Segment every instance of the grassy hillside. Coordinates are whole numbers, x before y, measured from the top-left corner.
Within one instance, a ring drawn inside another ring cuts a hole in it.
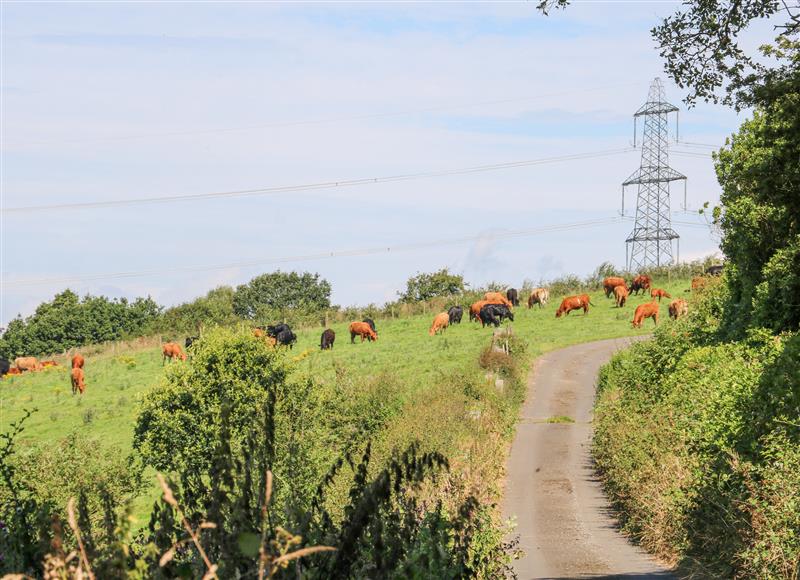
[[[137,397],[148,389],[157,388],[162,372],[162,361],[159,347],[155,345],[128,350],[108,349],[95,355],[87,356],[86,371],[87,393],[82,397],[72,395],[66,361],[60,361],[65,366],[23,376],[7,377],[0,384],[0,431],[4,431],[28,409],[37,410],[27,423],[22,441],[55,440],[75,430],[100,438],[107,447],[126,452],[130,449],[133,423],[137,413]],[[476,367],[478,352],[489,342],[491,330],[467,321],[466,313],[462,323],[447,330],[443,336],[429,337],[428,331],[433,315],[378,321],[379,340],[375,343],[351,344],[346,324],[331,325],[338,337],[333,351],[320,352],[319,346],[320,329],[297,331],[298,343],[287,355],[296,361],[297,368],[321,380],[329,380],[342,373],[364,376],[386,373],[402,383],[408,397],[455,369]],[[534,356],[559,347],[592,340],[652,332],[652,323],[648,322],[641,331],[632,329],[630,323],[635,306],[650,298],[633,297],[626,308],[618,309],[600,293],[592,293],[592,301],[595,305],[587,317],[575,312],[560,320],[553,317],[559,299],[555,298],[544,309],[517,307],[513,330],[529,343],[529,352]],[[687,281],[664,282],[656,281],[656,285],[667,288],[674,296],[683,296]],[[662,305],[662,317],[667,318],[667,302]]]

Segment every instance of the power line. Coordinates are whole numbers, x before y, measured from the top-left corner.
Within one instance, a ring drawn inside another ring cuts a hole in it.
[[[468,103],[433,106],[410,110],[345,116],[322,119],[301,120],[277,122],[213,129],[159,132],[94,138],[6,143],[6,146],[31,146],[69,144],[119,142],[142,140],[153,138],[162,138],[188,136],[207,135],[242,132],[265,129],[326,124],[332,124],[341,122],[395,117],[442,111],[464,109],[503,104],[521,103],[551,97],[555,97],[573,94],[574,90],[505,99],[491,100]],[[625,82],[585,89],[581,92],[591,92],[623,87],[638,84],[633,82]]]
[[[379,246],[351,250],[329,251],[311,254],[280,257],[267,257],[250,260],[207,265],[176,266],[168,268],[121,272],[103,273],[55,278],[45,278],[9,281],[0,281],[0,286],[6,288],[55,284],[63,284],[79,282],[163,275],[181,272],[197,272],[221,270],[252,266],[348,257],[356,257],[370,255],[411,251],[423,249],[465,244],[488,238],[495,239],[505,239],[517,237],[532,236],[611,224],[621,222],[620,217],[609,217],[585,221],[522,229],[486,234],[480,234],[441,240],[401,244],[392,246]]]
[[[263,196],[283,193],[330,189],[373,184],[399,182],[419,179],[459,175],[501,170],[610,156],[629,152],[634,150],[628,147],[552,157],[434,171],[402,174],[380,177],[330,181],[303,184],[195,194],[169,195],[133,198],[105,201],[81,202],[4,208],[0,211],[4,214],[27,213],[57,210],[68,210],[91,209],[174,202],[194,201],[223,198]]]

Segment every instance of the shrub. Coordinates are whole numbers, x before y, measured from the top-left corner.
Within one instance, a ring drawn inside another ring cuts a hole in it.
[[[406,289],[403,293],[398,293],[402,302],[414,302],[427,301],[437,297],[448,297],[460,294],[464,292],[466,286],[462,275],[450,274],[448,268],[443,269],[432,273],[420,273],[408,279],[406,285]]]

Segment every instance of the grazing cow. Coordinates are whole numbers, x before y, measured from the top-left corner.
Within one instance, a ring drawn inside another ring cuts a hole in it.
[[[652,288],[651,291],[651,298],[658,298],[659,303],[661,302],[661,298],[664,297],[671,299],[672,298],[670,294],[666,292],[666,290],[658,288]]]
[[[688,312],[688,304],[686,300],[682,299],[677,299],[672,301],[669,305],[669,315],[673,320],[677,320],[681,316],[685,316]]]
[[[326,329],[321,336],[321,342],[320,344],[321,350],[333,349],[334,345],[335,337],[335,332],[331,329]]]
[[[650,288],[652,282],[651,278],[647,275],[637,275],[633,280],[629,289],[629,292],[632,294],[638,295],[640,289],[643,293]]]
[[[29,371],[37,371],[41,369],[41,365],[35,357],[19,357],[15,359],[15,364],[18,369],[22,372]]]
[[[162,361],[162,366],[167,359],[173,360],[177,358],[183,361],[187,358],[179,344],[171,342],[163,344],[162,351],[163,356]]]
[[[257,338],[264,338],[266,335],[265,331],[262,328],[258,327],[254,327],[252,331],[254,336]]]
[[[377,342],[378,336],[366,322],[352,322],[349,327],[351,338],[351,344],[354,344],[355,336],[360,336],[362,344],[365,339],[371,341],[376,340]]]
[[[49,360],[48,361],[44,361],[40,362],[41,368],[48,368],[61,366],[55,361],[53,360]]]
[[[71,362],[72,369],[73,368],[83,368],[85,363],[85,360],[83,356],[77,353],[72,357]]]
[[[517,290],[513,288],[509,288],[506,294],[507,300],[510,301],[513,306],[519,306],[519,301],[518,294]]]
[[[706,270],[706,274],[712,276],[718,276],[722,274],[724,267],[724,265],[713,265],[715,266],[711,266]]]
[[[76,367],[71,370],[71,379],[72,391],[73,395],[78,391],[81,395],[85,392],[84,372],[82,368]]]
[[[463,310],[461,306],[456,305],[451,307],[448,311],[449,324],[460,324],[463,314]]]
[[[470,321],[476,321],[480,320],[479,315],[481,308],[490,302],[485,300],[481,300],[474,303],[470,306]]]
[[[614,293],[616,306],[619,308],[623,307],[625,304],[629,295],[627,287],[623,284],[615,287],[613,291]]]
[[[290,350],[293,348],[293,344],[295,343],[297,339],[295,334],[291,330],[287,329],[282,329],[275,338],[277,344],[284,346],[289,346]]]
[[[545,288],[535,288],[531,293],[528,299],[527,303],[529,310],[534,304],[538,304],[540,309],[549,301],[549,291]]]
[[[699,291],[705,288],[707,284],[708,279],[704,277],[694,277],[691,282],[691,291]]]
[[[268,325],[266,328],[266,334],[271,337],[276,338],[280,332],[285,330],[292,331],[288,324],[283,323],[275,325]]]
[[[444,331],[449,326],[450,317],[448,312],[443,312],[436,315],[433,321],[432,325],[429,330],[429,334],[433,336]]]
[[[618,277],[606,277],[603,282],[603,286],[606,297],[609,298],[614,292],[616,287],[621,285],[624,286],[626,285],[624,278]]]
[[[511,321],[515,320],[513,314],[507,306],[499,304],[487,304],[482,307],[480,311],[479,316],[482,326],[486,326],[488,323],[497,327],[505,317]]]
[[[377,334],[377,330],[374,321],[370,318],[364,318],[362,321],[368,324],[373,331]]]
[[[576,310],[583,309],[586,316],[588,314],[589,306],[593,306],[588,295],[586,293],[581,295],[569,296],[564,298],[556,313],[556,317],[559,318],[563,315],[568,315],[571,311]]]
[[[645,303],[640,305],[636,308],[632,325],[635,328],[641,328],[642,323],[645,318],[652,318],[654,322],[657,326],[659,313],[659,304],[655,300],[649,303]]]
[[[185,349],[188,351],[190,347],[194,344],[194,342],[198,341],[200,337],[196,336],[190,336],[185,339]]]
[[[502,304],[509,308],[513,308],[513,304],[500,292],[486,292],[484,296],[484,300],[491,304]]]
[[[4,376],[4,375],[8,374],[11,367],[11,364],[9,360],[3,358],[1,359],[0,360],[0,377]]]

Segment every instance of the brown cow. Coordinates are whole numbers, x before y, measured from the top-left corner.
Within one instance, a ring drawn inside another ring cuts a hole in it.
[[[707,286],[708,279],[704,277],[694,277],[691,282],[691,291],[698,291],[703,289]]]
[[[15,367],[11,367],[8,372],[7,375],[20,375],[23,373],[22,372],[19,368]]]
[[[260,328],[254,328],[253,331],[253,335],[257,338],[262,338],[266,335],[264,330]]]
[[[592,304],[588,295],[584,293],[583,295],[569,296],[564,298],[556,313],[556,317],[559,318],[563,315],[568,315],[570,311],[583,309],[585,315],[588,314],[589,306]]]
[[[606,297],[609,298],[613,294],[616,287],[621,285],[624,286],[626,285],[624,278],[618,277],[606,277],[603,282],[603,286]]]
[[[513,309],[513,304],[508,300],[506,296],[499,292],[486,292],[484,296],[484,300],[491,304],[502,304],[506,306],[510,309]]]
[[[79,367],[71,369],[71,378],[72,390],[73,396],[78,390],[82,396],[85,390],[84,373],[83,369]]]
[[[640,290],[643,292],[651,288],[652,280],[648,275],[637,275],[633,280],[629,289],[630,293],[638,295]]]
[[[537,288],[532,290],[527,302],[529,310],[534,304],[538,304],[541,309],[549,300],[549,291],[545,288]]]
[[[53,360],[47,360],[49,361],[42,361],[40,364],[41,368],[48,368],[61,366],[55,361]]]
[[[429,335],[433,336],[438,333],[442,332],[448,327],[449,323],[449,315],[446,311],[441,313],[437,314],[433,321],[432,325],[429,331]]]
[[[351,344],[354,344],[354,340],[357,335],[361,337],[362,344],[366,338],[369,341],[378,340],[378,336],[367,323],[358,321],[360,322],[352,322],[349,327],[349,329],[351,336]]]
[[[469,315],[470,321],[479,321],[479,317],[480,309],[487,304],[489,304],[489,302],[485,300],[481,300],[474,303],[470,306],[470,313]]]
[[[15,359],[15,364],[18,369],[22,372],[29,371],[37,371],[41,369],[41,365],[38,360],[34,357],[19,357]]]
[[[613,290],[615,298],[616,307],[620,308],[624,306],[627,300],[629,293],[627,287],[623,284],[615,287]]]
[[[688,314],[688,304],[686,300],[682,299],[677,299],[672,301],[669,305],[669,315],[673,320],[677,320],[681,316]]]
[[[162,351],[163,355],[162,366],[168,357],[171,361],[177,358],[183,361],[187,358],[179,344],[171,342],[163,344]]]
[[[636,308],[632,324],[634,328],[641,328],[642,323],[645,318],[653,318],[654,322],[657,326],[659,313],[659,304],[654,301],[640,305]]]
[[[652,288],[651,291],[651,298],[658,298],[659,303],[661,302],[661,298],[664,297],[671,299],[671,296],[666,290],[658,288]]]
[[[78,353],[76,353],[72,358],[71,360],[72,368],[83,368],[85,363],[85,360],[83,356]]]

